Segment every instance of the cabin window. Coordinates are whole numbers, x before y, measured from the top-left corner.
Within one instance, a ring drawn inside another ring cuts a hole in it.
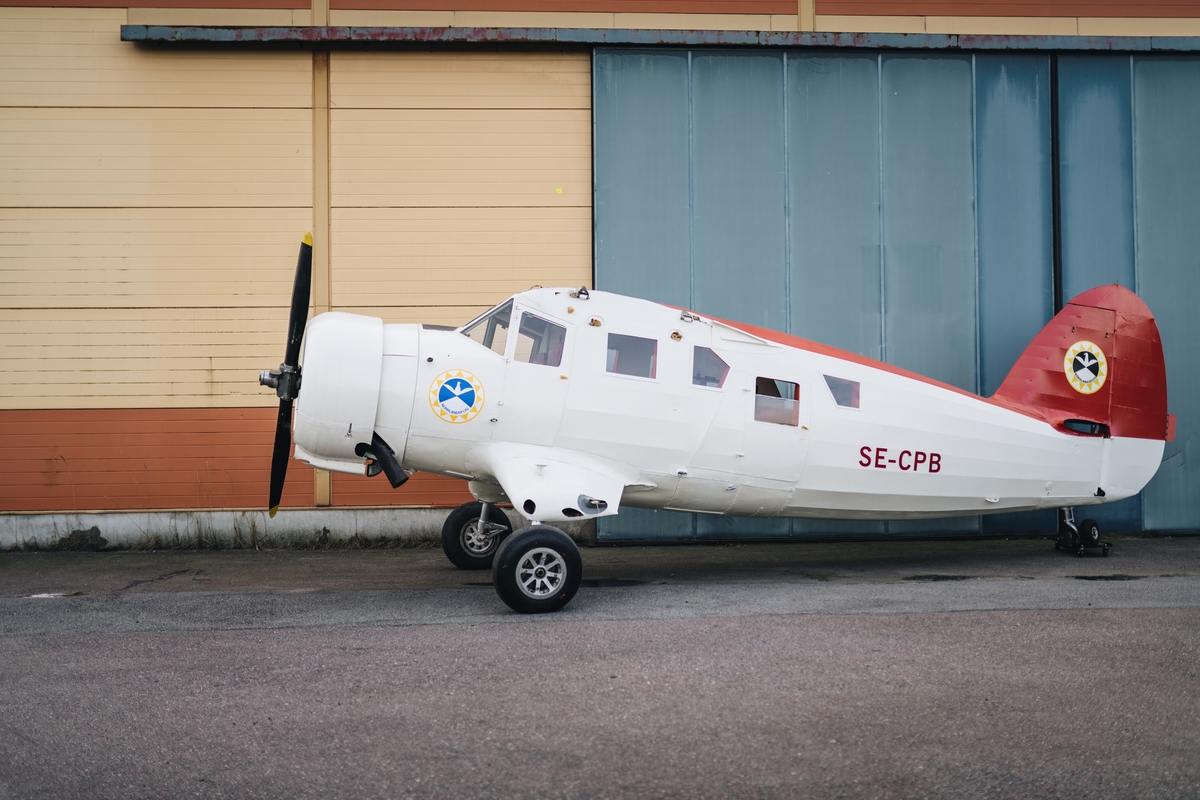
[[[706,347],[694,346],[693,373],[693,385],[717,388],[722,387],[730,368],[714,351]]]
[[[468,337],[499,354],[504,355],[513,308],[513,301],[510,299],[463,328],[461,332]]]
[[[611,373],[647,378],[656,378],[657,340],[625,335],[610,333],[608,337],[606,370]]]
[[[756,380],[755,409],[754,414],[755,420],[790,426],[798,426],[799,418],[799,387],[796,383],[759,376]]]
[[[856,381],[852,381],[831,376],[823,375],[824,379],[837,405],[856,409],[860,407],[860,384]]]
[[[563,326],[558,325],[528,313],[523,313],[521,319],[516,346],[515,361],[557,367],[561,364],[565,340],[566,330]]]

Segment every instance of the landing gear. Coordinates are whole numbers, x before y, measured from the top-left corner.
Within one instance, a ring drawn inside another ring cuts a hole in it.
[[[1073,508],[1064,508],[1059,510],[1059,535],[1055,543],[1055,549],[1074,553],[1079,557],[1083,557],[1089,548],[1101,548],[1103,556],[1108,557],[1110,544],[1100,540],[1100,528],[1094,520],[1086,519],[1076,524]]]
[[[501,543],[512,531],[512,526],[504,512],[490,503],[472,502],[460,506],[451,512],[443,526],[442,535],[443,550],[448,559],[462,570],[478,570],[491,568],[494,557]]]
[[[521,613],[541,613],[557,611],[571,600],[581,584],[582,562],[578,547],[565,533],[545,525],[534,525],[519,530],[503,542],[496,554],[492,568],[493,584],[500,598],[512,609]]]

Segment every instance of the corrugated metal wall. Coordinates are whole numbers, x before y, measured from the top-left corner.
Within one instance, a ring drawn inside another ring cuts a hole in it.
[[[912,55],[600,50],[595,54],[596,285],[797,334],[921,372],[969,390],[991,394],[1017,357],[1053,313],[1054,271],[1050,82],[1052,57],[1044,54]],[[1133,156],[1126,137],[1123,161],[1084,135],[1088,148],[1071,146],[1070,131],[1107,123],[1073,115],[1070,59],[1062,58],[1063,273],[1069,294],[1117,277],[1081,271],[1075,264],[1125,262],[1087,232],[1101,226],[1109,238],[1134,227],[1134,205],[1119,198],[1120,182],[1098,192],[1095,161],[1117,170]],[[602,526],[603,536],[805,536],[848,533],[991,532],[1053,528],[1053,513],[960,518],[938,522],[842,523],[775,520],[735,520],[632,512]],[[1125,103],[1088,101],[1129,115],[1130,59],[1125,58]],[[1110,527],[1138,528],[1141,506],[1112,519]],[[1194,503],[1175,526],[1194,527],[1200,519],[1200,503]],[[1188,398],[1172,390],[1172,410],[1186,416]],[[1114,68],[1101,59],[1086,76],[1107,75]],[[1146,295],[1162,319],[1172,316],[1168,306]],[[1109,207],[1124,209],[1118,225],[1103,216]],[[1101,247],[1108,260],[1097,261],[1080,249]],[[1183,131],[1186,120],[1149,121]],[[1161,268],[1195,273],[1194,261]],[[1192,153],[1174,153],[1170,158],[1195,163]],[[1170,361],[1171,375],[1185,370],[1183,361]]]
[[[1200,302],[1200,205],[1195,196],[1200,183],[1200,59],[1191,57],[1102,56],[1059,56],[1059,76],[1063,236],[1061,269],[1065,297],[1097,284],[1116,281],[1136,289],[1155,314],[1161,331],[1168,370],[1169,410],[1177,416],[1176,441],[1167,444],[1162,467],[1141,496],[1095,510],[1096,520],[1113,528],[1194,529],[1200,525],[1200,365],[1195,353],[1196,309]]]

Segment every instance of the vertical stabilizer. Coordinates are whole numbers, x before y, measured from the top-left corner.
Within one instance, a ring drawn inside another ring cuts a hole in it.
[[[1172,422],[1168,415],[1165,364],[1157,325],[1147,305],[1131,291],[1115,284],[1093,288],[1072,299],[1042,330],[1028,346],[993,397],[995,401],[1037,413],[1058,428],[1077,433],[1170,441]]]

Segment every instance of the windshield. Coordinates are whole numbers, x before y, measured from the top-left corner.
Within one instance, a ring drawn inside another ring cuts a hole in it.
[[[462,329],[461,333],[499,354],[504,355],[513,308],[513,299],[509,300],[483,315]]]

